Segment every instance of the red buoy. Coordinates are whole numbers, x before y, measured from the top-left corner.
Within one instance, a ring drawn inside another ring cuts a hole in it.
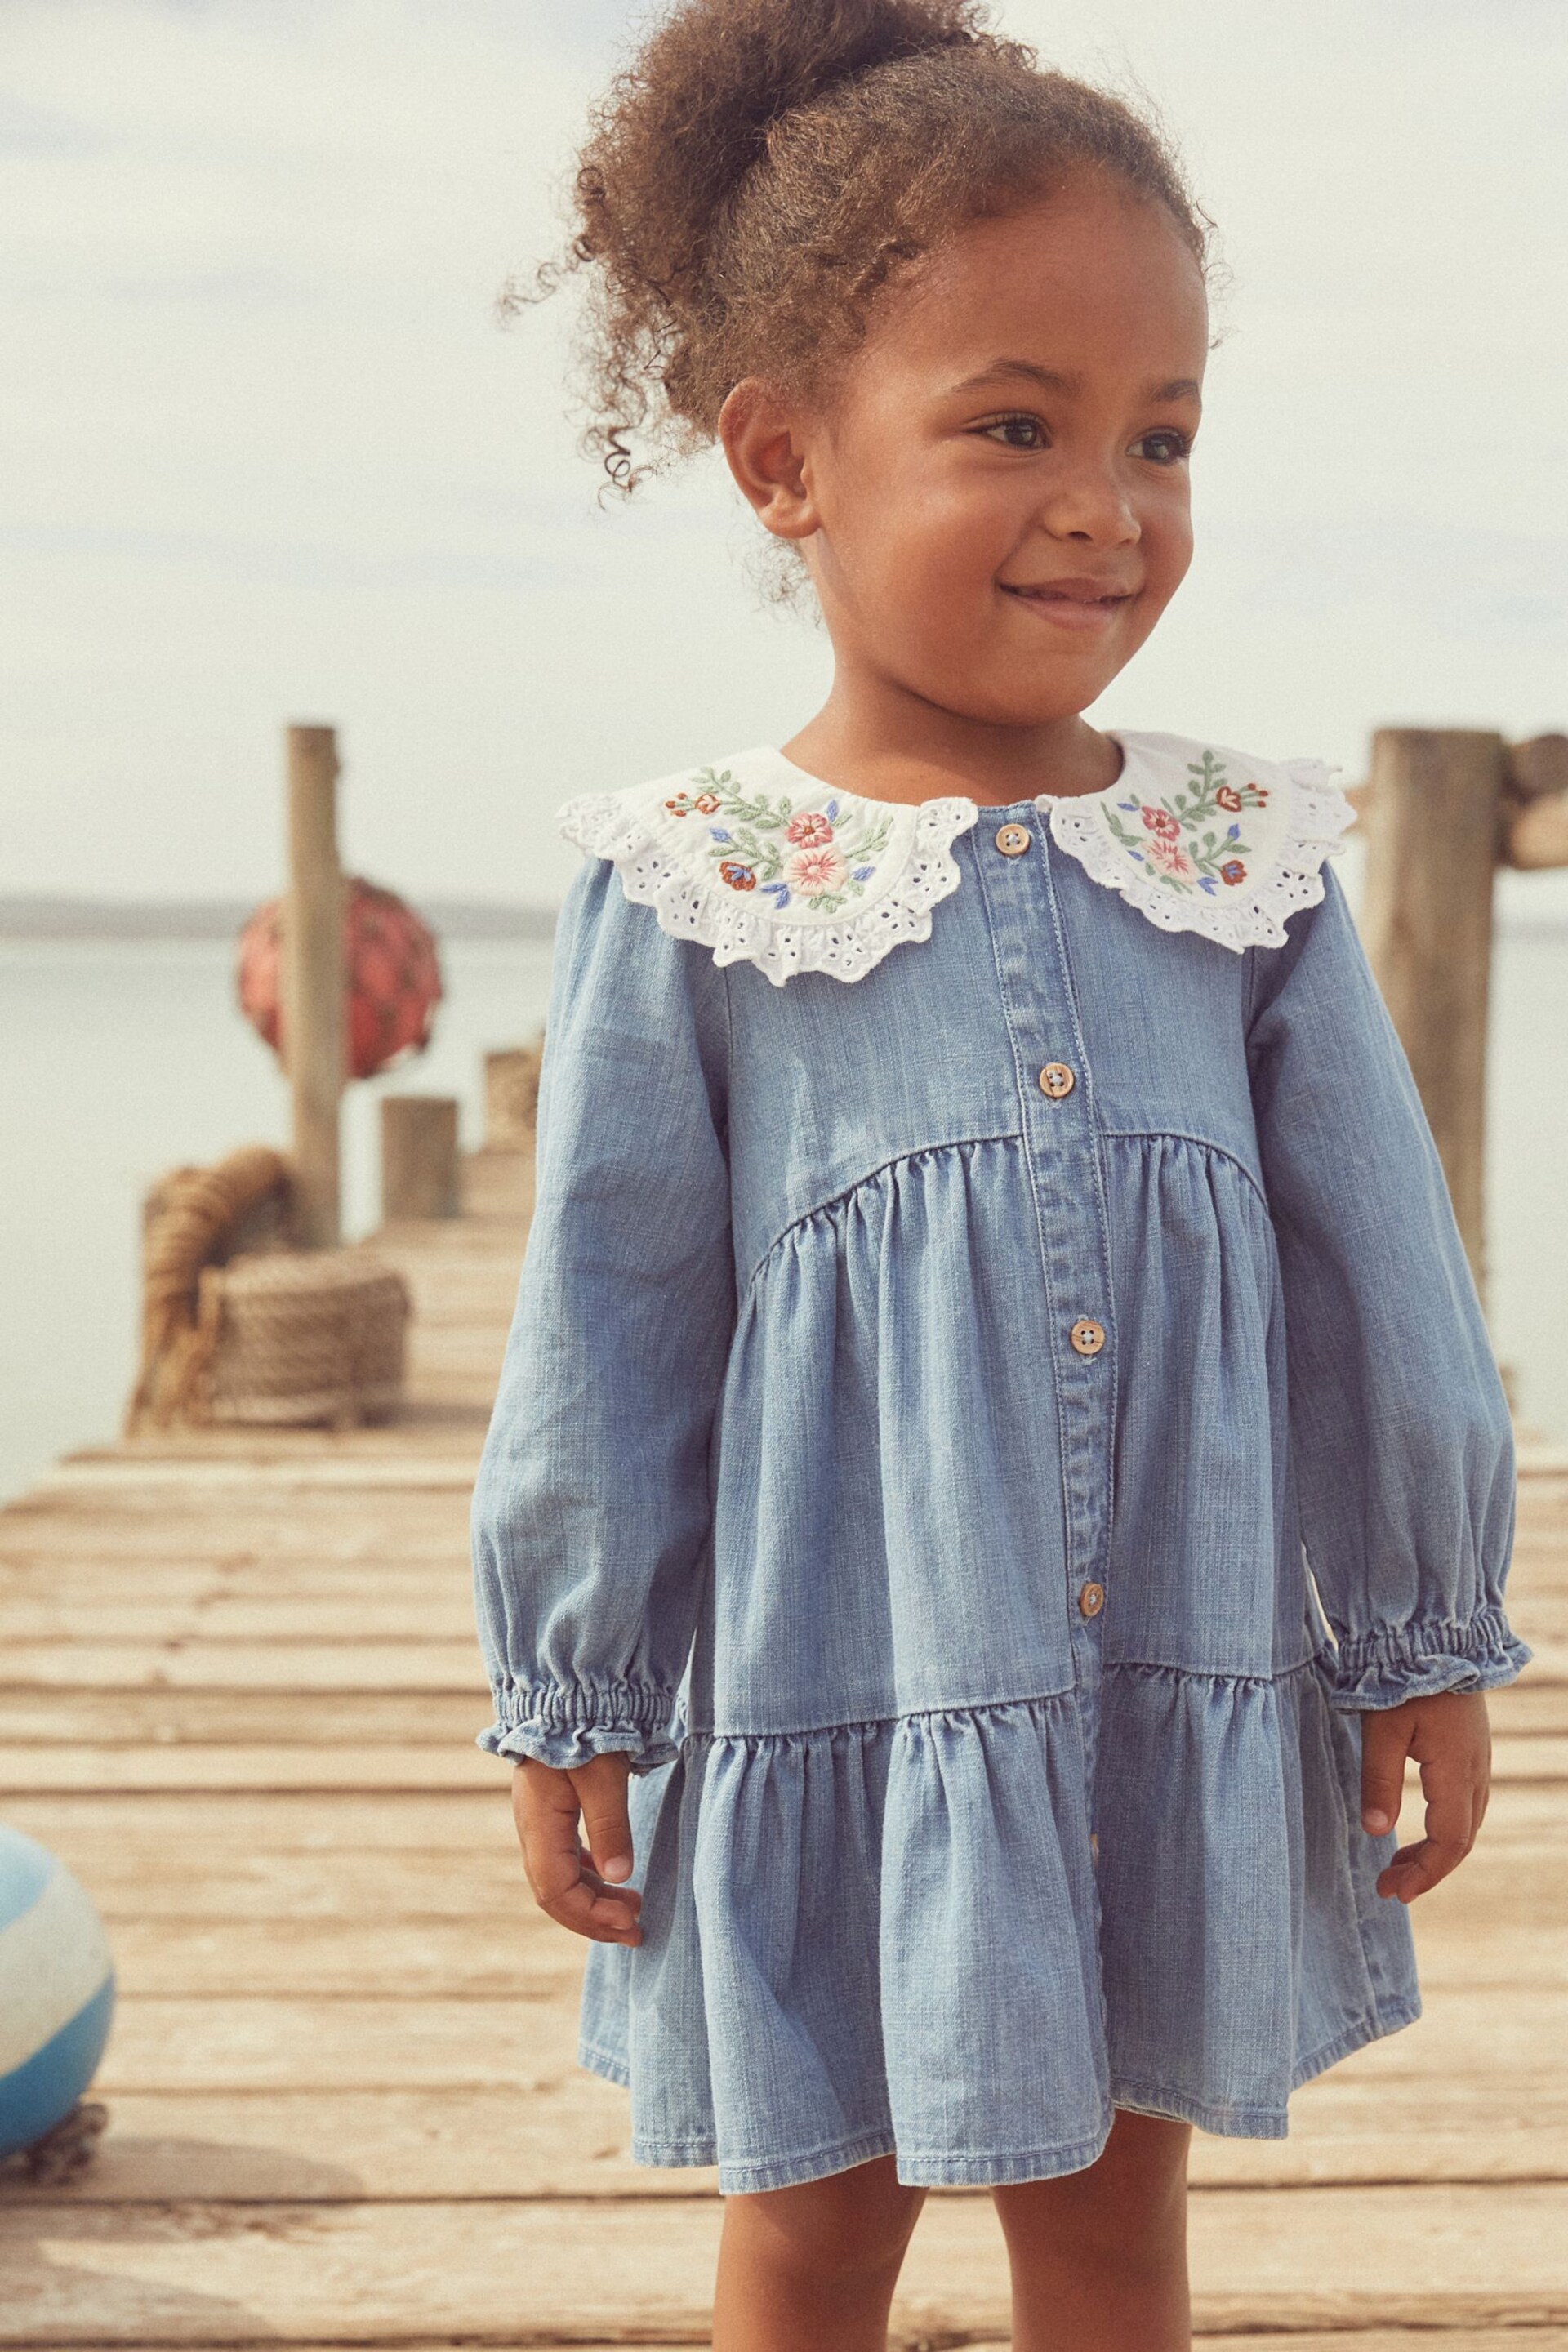
[[[359,1079],[373,1076],[402,1058],[422,1052],[430,1042],[435,1007],[443,994],[436,940],[430,929],[400,897],[356,877],[344,885],[344,982],[346,995],[346,1075]],[[279,898],[259,908],[239,935],[237,979],[240,1009],[259,1035],[280,1055],[282,938],[285,900]]]

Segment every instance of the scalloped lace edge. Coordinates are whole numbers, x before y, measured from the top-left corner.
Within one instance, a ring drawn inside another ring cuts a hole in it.
[[[930,938],[932,908],[958,888],[962,873],[950,849],[953,839],[977,823],[979,810],[973,803],[951,797],[920,803],[902,873],[868,905],[837,920],[803,925],[752,906],[700,871],[692,870],[673,855],[643,811],[615,793],[583,794],[565,803],[556,818],[560,832],[582,849],[614,863],[627,899],[650,906],[667,934],[711,947],[716,966],[749,961],[777,986],[799,971],[822,971],[850,983],[867,975],[898,943]]]
[[[1290,783],[1291,814],[1288,832],[1266,877],[1247,895],[1220,901],[1180,899],[1153,878],[1132,870],[1106,833],[1096,813],[1071,800],[1056,799],[1047,803],[1053,839],[1077,859],[1094,882],[1114,890],[1163,930],[1194,932],[1240,953],[1251,946],[1279,947],[1286,943],[1285,919],[1289,914],[1320,902],[1324,895],[1322,861],[1342,850],[1344,831],[1355,821],[1355,811],[1331,780],[1340,771],[1313,760],[1294,760],[1277,763]]]

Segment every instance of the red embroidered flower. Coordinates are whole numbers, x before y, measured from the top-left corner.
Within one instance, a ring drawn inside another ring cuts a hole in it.
[[[714,814],[720,807],[719,795],[710,792],[704,792],[697,796],[691,804],[695,811],[707,814]]]
[[[669,813],[677,816],[683,816],[691,812],[694,805],[700,805],[693,803],[688,794],[682,793],[665,800],[664,807]]]
[[[1231,814],[1240,813],[1244,804],[1240,793],[1233,785],[1224,784],[1217,789],[1215,798],[1218,805]]]
[[[754,868],[738,861],[726,859],[720,862],[718,869],[721,879],[732,889],[745,891],[754,887],[756,879]]]
[[[821,846],[832,841],[835,830],[828,818],[819,813],[801,812],[791,818],[785,827],[785,837],[791,844],[805,847]]]
[[[847,877],[847,868],[842,856],[835,845],[821,845],[802,848],[790,859],[785,869],[789,883],[805,897],[814,897],[835,891],[841,887]]]
[[[1167,841],[1179,840],[1181,829],[1178,820],[1166,810],[1152,808],[1145,803],[1142,809],[1142,823],[1150,832]]]
[[[1179,882],[1191,882],[1196,878],[1196,869],[1191,859],[1179,844],[1161,834],[1156,835],[1149,845],[1149,856],[1156,869]]]
[[[1232,858],[1222,863],[1219,871],[1222,880],[1228,885],[1237,885],[1246,878],[1247,869],[1241,859]]]

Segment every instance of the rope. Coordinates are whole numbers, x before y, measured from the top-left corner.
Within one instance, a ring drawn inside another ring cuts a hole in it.
[[[151,1201],[145,1238],[142,1344],[137,1380],[127,1418],[127,1433],[196,1416],[201,1385],[217,1341],[219,1300],[215,1295],[212,1312],[203,1312],[201,1271],[222,1256],[242,1221],[270,1197],[287,1198],[289,1162],[268,1146],[241,1148],[213,1167],[179,1169],[160,1186]]]

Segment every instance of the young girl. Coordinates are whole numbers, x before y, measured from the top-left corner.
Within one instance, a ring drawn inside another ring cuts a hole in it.
[[[1178,588],[1190,559],[1189,468],[1207,344],[1205,223],[1149,123],[982,29],[969,0],[683,0],[599,110],[577,180],[605,461],[626,478],[643,435],[721,443],[741,492],[810,578],[836,656],[828,701],[784,747],[699,755],[679,775],[570,802],[561,827],[588,853],[561,916],[541,1108],[538,1208],[475,1510],[479,1612],[531,1883],[545,1910],[589,1939],[581,2063],[631,2089],[634,2155],[653,2165],[717,2164],[726,2204],[713,2339],[722,2352],[856,2352],[881,2345],[903,2249],[929,2185],[992,2188],[1011,2253],[1018,2352],[1186,2345],[1184,2178],[1188,2131],[1280,2137],[1291,2088],[1418,2013],[1406,1907],[1466,1853],[1487,1798],[1485,1691],[1524,1662],[1500,1604],[1513,1512],[1509,1420],[1426,1124],[1326,859],[1351,817],[1321,766],[1085,722]],[[1426,1836],[1393,1851],[1406,1757],[1424,1769]]]

